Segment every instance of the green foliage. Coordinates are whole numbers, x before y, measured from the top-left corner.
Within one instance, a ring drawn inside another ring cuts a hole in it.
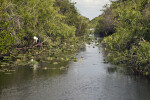
[[[55,40],[59,38],[59,41],[56,41],[60,44],[68,38],[73,38],[77,35],[83,35],[86,31],[88,20],[80,15],[77,11],[74,5],[74,3],[72,3],[68,0],[24,0],[1,0],[0,3],[0,53],[2,54],[3,52],[14,48],[18,48],[31,47],[35,44],[34,41],[33,37],[35,36],[39,38],[41,43],[45,44],[48,48],[55,45]]]
[[[89,19],[86,18],[80,15],[77,11],[73,2],[72,4],[70,0],[0,0],[0,60],[1,58],[0,63],[3,67],[8,66],[8,64],[12,63],[12,65],[25,65],[30,63],[23,63],[26,62],[32,58],[35,59],[37,56],[44,55],[55,57],[61,56],[63,53],[70,52],[72,53],[76,51],[83,45],[82,42],[84,42],[84,38],[87,32],[87,30]],[[34,40],[34,36],[38,37],[38,41],[37,42]],[[22,55],[24,56],[19,56]]]
[[[87,31],[86,29],[87,29],[89,21],[89,19],[82,16],[77,12],[77,10],[74,5],[76,4],[69,1],[71,0],[56,0],[55,5],[55,6],[60,8],[59,12],[63,15],[66,16],[64,20],[62,21],[64,22],[70,26],[75,26],[76,30],[76,36],[80,36],[84,35]]]
[[[101,16],[97,16],[99,17],[96,17],[89,22],[89,28],[94,28],[95,29],[98,23],[98,22],[101,18]]]
[[[114,20],[115,24],[116,22],[115,31],[117,31],[113,34],[107,37],[106,36],[102,42],[104,44],[105,44],[107,51],[110,52],[108,56],[108,60],[116,64],[123,63],[125,63],[133,65],[137,68],[134,68],[146,75],[148,75],[148,72],[150,72],[149,68],[150,64],[150,27],[150,11],[150,5],[148,1],[146,0],[128,0],[124,1],[118,0],[120,1],[112,2],[112,7],[113,5],[112,13],[111,15]],[[104,26],[106,25],[101,25]]]
[[[95,28],[95,32],[93,33],[100,35],[102,37],[110,35],[114,33],[115,32],[115,28],[114,28],[116,23],[115,22],[115,18],[112,17],[113,11],[112,13],[112,9],[116,8],[112,6],[111,7],[107,7],[107,5],[103,11],[103,14],[98,17],[98,22]]]
[[[7,21],[7,17],[8,17],[7,13],[3,11],[2,6],[0,6],[0,20],[1,18],[0,23],[0,52],[5,53],[6,53],[8,52],[3,50],[6,49],[10,48],[12,43],[13,43],[13,37],[11,35],[11,31],[14,29],[8,26],[12,23],[8,22]],[[5,6],[4,4],[3,6]],[[3,17],[3,21],[2,19]]]

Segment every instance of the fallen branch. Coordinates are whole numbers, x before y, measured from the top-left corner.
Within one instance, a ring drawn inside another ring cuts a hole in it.
[[[43,43],[47,41],[49,39],[47,38],[46,40],[42,42],[35,45],[29,47],[17,48],[15,49],[18,50],[22,50],[31,49],[35,47],[40,46],[42,47]]]
[[[42,42],[29,47],[17,48],[15,49],[18,50],[23,50],[32,49],[38,46],[42,47],[43,43],[47,41],[49,38],[46,39],[46,40]],[[8,52],[4,54],[0,54],[0,58],[2,58],[2,57],[7,55],[14,54],[13,51],[9,50],[8,51]]]

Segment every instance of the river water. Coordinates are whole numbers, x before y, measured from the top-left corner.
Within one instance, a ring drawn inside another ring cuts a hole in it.
[[[52,66],[46,63],[40,63],[40,67],[46,66],[49,68],[45,69],[34,69],[26,67],[22,67],[17,69],[13,74],[8,74],[0,73],[0,100],[150,100],[150,82],[147,80],[143,78],[137,76],[131,75],[127,73],[127,69],[122,66],[118,66],[107,63],[104,63],[105,56],[104,55],[102,47],[97,46],[96,47],[94,43],[90,45],[86,44],[85,48],[81,49],[79,53],[77,53],[77,58],[78,58],[77,62],[70,61],[69,63],[65,64],[64,65],[64,66],[68,66],[68,68],[60,69],[53,69],[49,67]]]

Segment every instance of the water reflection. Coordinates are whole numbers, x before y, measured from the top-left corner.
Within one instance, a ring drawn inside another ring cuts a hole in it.
[[[84,47],[80,48],[79,52],[83,52],[86,51],[85,45]]]
[[[36,71],[37,69],[38,67],[39,69],[39,64],[37,63],[33,65],[33,70]]]
[[[113,73],[117,72],[117,67],[108,67],[107,70],[109,74],[113,74]]]
[[[67,70],[67,68],[65,69],[60,69],[61,66],[64,65],[62,66],[67,66],[68,64],[68,62],[64,62],[60,63],[57,65],[56,65],[49,63],[37,62],[31,66],[19,67],[18,67],[14,73],[10,74],[6,74],[2,72],[0,72],[0,94],[2,93],[3,89],[5,89],[15,86],[19,85],[23,83],[27,83],[29,81],[37,79],[40,77],[45,77],[43,78],[50,77],[54,77],[58,75],[66,74]]]

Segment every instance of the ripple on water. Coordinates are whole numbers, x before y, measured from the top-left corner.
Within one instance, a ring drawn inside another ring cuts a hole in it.
[[[46,62],[38,65],[43,67],[35,70],[30,68],[21,68],[13,74],[9,75],[0,74],[1,81],[0,82],[0,100],[150,100],[150,85],[148,80],[143,79],[130,75],[126,74],[125,69],[124,67],[112,65],[108,63],[103,63],[105,58],[102,48],[102,47],[95,46],[95,44],[91,44],[91,45],[86,44],[86,47],[78,53],[77,58],[77,62],[69,62],[68,68],[65,70],[60,70],[58,66],[58,68],[51,67],[49,68],[50,65]],[[42,69],[43,68],[44,68],[47,67],[47,69],[46,70]],[[63,66],[65,65],[61,65],[60,68]],[[56,65],[59,66],[59,64]]]

